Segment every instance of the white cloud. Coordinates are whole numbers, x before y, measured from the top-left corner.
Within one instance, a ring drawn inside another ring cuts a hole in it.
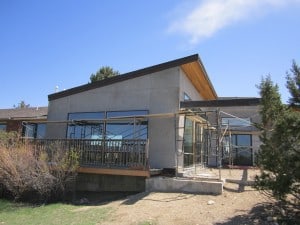
[[[196,44],[200,41],[213,35],[220,30],[235,23],[256,17],[261,14],[263,15],[274,9],[279,8],[295,3],[300,3],[300,0],[203,0],[196,2],[192,9],[187,10],[187,8],[183,6],[183,11],[177,10],[178,15],[168,28],[168,32],[187,35],[191,44]]]

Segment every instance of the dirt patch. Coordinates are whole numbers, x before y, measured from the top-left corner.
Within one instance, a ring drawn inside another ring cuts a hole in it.
[[[130,225],[153,224],[158,224],[171,225],[175,224],[184,225],[193,224],[206,225],[213,224],[217,225],[244,224],[271,224],[267,219],[270,214],[270,204],[272,200],[267,198],[263,195],[249,186],[258,172],[257,170],[251,170],[247,169],[243,170],[222,170],[222,177],[230,181],[224,185],[224,193],[218,196],[180,193],[151,193],[145,192],[130,196],[124,200],[115,201],[104,205],[113,208],[109,220],[102,224],[121,224]],[[210,170],[211,173],[219,172],[216,170]]]

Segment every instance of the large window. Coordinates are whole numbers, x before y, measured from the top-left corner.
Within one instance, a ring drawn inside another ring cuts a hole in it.
[[[85,113],[70,113],[68,116],[68,120],[73,121],[68,127],[67,134],[67,138],[74,139],[98,139],[102,138],[103,134],[103,121],[102,121],[105,117],[103,112],[96,112],[94,113],[89,112]]]
[[[191,119],[185,118],[185,122],[184,137],[184,165],[185,167],[190,166],[194,163],[193,160],[194,156],[193,145],[193,122]]]
[[[231,136],[231,144],[232,148],[230,153],[229,142],[229,137],[228,135],[225,139],[226,142],[224,151],[225,157],[225,162],[223,163],[231,163],[231,162],[235,165],[253,165],[252,154],[252,135],[248,134],[234,134],[232,135]]]
[[[113,112],[107,112],[107,118],[113,120],[109,120],[109,121],[106,125],[106,138],[111,139],[147,139],[148,133],[148,126],[147,119],[141,117],[141,118],[138,117],[134,118],[131,116],[140,116],[148,114],[148,112],[146,111],[117,111]]]
[[[67,119],[73,122],[69,124],[67,134],[67,138],[78,139],[103,139],[101,138],[110,139],[147,139],[148,135],[148,124],[147,119],[138,116],[147,115],[149,111],[141,110],[135,111],[111,111],[104,113],[105,112],[87,113],[70,113]]]
[[[184,137],[184,146],[183,144],[184,152],[184,166],[187,167],[194,165],[201,164],[205,163],[206,159],[204,157],[206,142],[205,144],[203,136],[204,134],[203,129],[201,123],[194,121],[191,119],[186,117],[185,120]]]
[[[23,136],[27,138],[44,138],[45,136],[46,128],[46,124],[44,123],[27,123],[23,125]]]
[[[6,124],[4,123],[0,123],[0,131],[6,131]]]

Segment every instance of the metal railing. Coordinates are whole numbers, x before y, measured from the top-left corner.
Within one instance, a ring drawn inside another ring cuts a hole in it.
[[[81,167],[104,168],[120,168],[129,169],[148,170],[148,140],[140,139],[113,140],[83,139],[31,139],[26,142],[33,145],[36,151],[42,151],[51,152],[57,149],[68,151],[72,150],[79,153],[79,163]]]

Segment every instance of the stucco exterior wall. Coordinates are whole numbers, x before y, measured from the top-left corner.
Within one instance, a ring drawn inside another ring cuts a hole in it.
[[[184,93],[185,93],[193,100],[191,101],[196,101],[203,100],[203,98],[195,88],[191,81],[188,78],[181,69],[180,72],[180,101],[184,101]]]
[[[164,113],[174,113],[178,111],[179,107],[179,100],[180,78],[179,67],[169,69],[129,80],[119,82],[114,84],[83,92],[51,101],[49,103],[48,121],[66,121],[68,117],[68,113],[81,112],[119,111],[126,110],[149,110],[149,114]],[[174,126],[174,118],[150,118],[148,125],[148,133],[150,141],[149,148],[149,154],[150,166],[154,168],[175,167],[174,146],[175,133]],[[47,138],[65,138],[67,130],[67,123],[49,123],[47,127]]]

